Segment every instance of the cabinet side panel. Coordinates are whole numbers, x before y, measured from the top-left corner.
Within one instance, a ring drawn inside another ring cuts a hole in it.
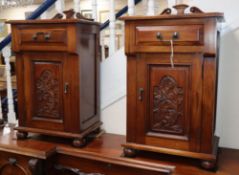
[[[204,63],[204,74],[203,85],[202,114],[202,126],[201,147],[201,151],[207,153],[212,153],[213,145],[214,126],[215,106],[216,83],[216,60],[213,58],[205,58]]]
[[[215,118],[216,99],[217,69],[217,58],[216,58],[218,50],[217,46],[218,42],[217,31],[217,23],[216,19],[209,19],[205,21],[205,41],[206,47],[203,67],[203,82],[202,109],[202,124],[201,145],[201,152],[208,153],[212,153],[213,149],[214,138]]]
[[[93,32],[84,32],[84,36],[80,34],[80,48],[79,52],[80,56],[80,110],[81,130],[82,130],[86,129],[93,124],[99,120],[98,117],[98,103],[97,105],[98,100],[97,81],[98,81],[97,77],[98,73],[97,74],[98,63],[97,58],[98,60],[98,45],[97,34]]]

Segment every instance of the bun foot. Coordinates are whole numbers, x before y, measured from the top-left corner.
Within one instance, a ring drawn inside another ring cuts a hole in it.
[[[201,162],[201,166],[203,169],[210,170],[214,170],[216,167],[216,161],[214,160],[215,161],[211,160],[213,161],[203,161]]]
[[[77,138],[75,139],[74,139],[72,143],[74,147],[81,148],[85,146],[87,142],[86,143],[86,138],[82,138],[82,139]]]
[[[97,128],[94,132],[93,130],[93,133],[98,134],[101,132],[101,128]]]
[[[124,150],[124,156],[126,157],[130,157],[131,158],[136,157],[137,151],[137,150],[130,148],[124,148],[123,152]]]
[[[22,132],[18,131],[17,134],[17,139],[22,140],[27,139],[28,133],[26,132]]]

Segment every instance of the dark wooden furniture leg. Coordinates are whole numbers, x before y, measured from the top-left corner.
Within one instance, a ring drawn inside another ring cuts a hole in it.
[[[127,157],[131,158],[136,157],[137,153],[137,150],[132,148],[124,148],[123,152],[124,150],[124,156]]]
[[[87,139],[85,138],[75,138],[72,143],[73,146],[76,147],[80,148],[84,147],[87,143]]]
[[[22,140],[27,139],[28,135],[28,132],[26,132],[18,131],[17,134],[17,139]]]
[[[5,126],[4,121],[3,119],[0,119],[0,129],[1,129]]]

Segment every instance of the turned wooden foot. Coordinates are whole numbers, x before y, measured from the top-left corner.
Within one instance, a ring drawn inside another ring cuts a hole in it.
[[[4,125],[4,120],[2,119],[0,119],[0,129],[4,128],[5,124]]]
[[[130,148],[124,148],[123,152],[124,150],[124,156],[127,157],[132,157],[130,158],[135,157],[136,157],[137,151],[137,150]]]
[[[17,139],[22,140],[27,138],[28,134],[27,132],[22,132],[18,131],[17,134]]]
[[[92,132],[95,134],[99,134],[101,132],[101,128],[98,128]]]
[[[81,148],[85,146],[87,142],[86,143],[86,138],[82,138],[82,139],[77,138],[75,139],[74,139],[72,143],[74,147]]]
[[[216,160],[208,161],[203,160],[201,163],[201,167],[204,169],[208,170],[212,170],[216,168]]]

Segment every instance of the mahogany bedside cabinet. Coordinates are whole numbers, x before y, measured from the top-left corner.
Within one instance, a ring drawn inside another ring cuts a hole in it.
[[[125,157],[135,156],[137,150],[152,151],[156,152],[188,157],[202,160],[202,166],[207,169],[214,168],[217,156],[217,150],[219,138],[214,136],[217,89],[219,38],[218,24],[224,20],[223,13],[205,13],[195,7],[190,8],[190,13],[185,15],[184,11],[187,5],[178,5],[174,7],[179,14],[171,15],[171,9],[166,9],[161,15],[155,16],[126,16],[121,18],[125,23],[125,50],[127,57],[127,143],[123,145]]]
[[[99,23],[94,22],[83,19],[53,19],[51,20],[21,20],[9,21],[12,28],[12,48],[16,55],[17,82],[18,98],[19,122],[19,126],[15,128],[18,132],[17,136],[21,139],[26,138],[29,132],[38,133],[45,135],[58,136],[68,138],[73,138],[73,145],[77,147],[81,147],[85,145],[87,135],[99,129],[101,123],[99,119],[99,52]]]

